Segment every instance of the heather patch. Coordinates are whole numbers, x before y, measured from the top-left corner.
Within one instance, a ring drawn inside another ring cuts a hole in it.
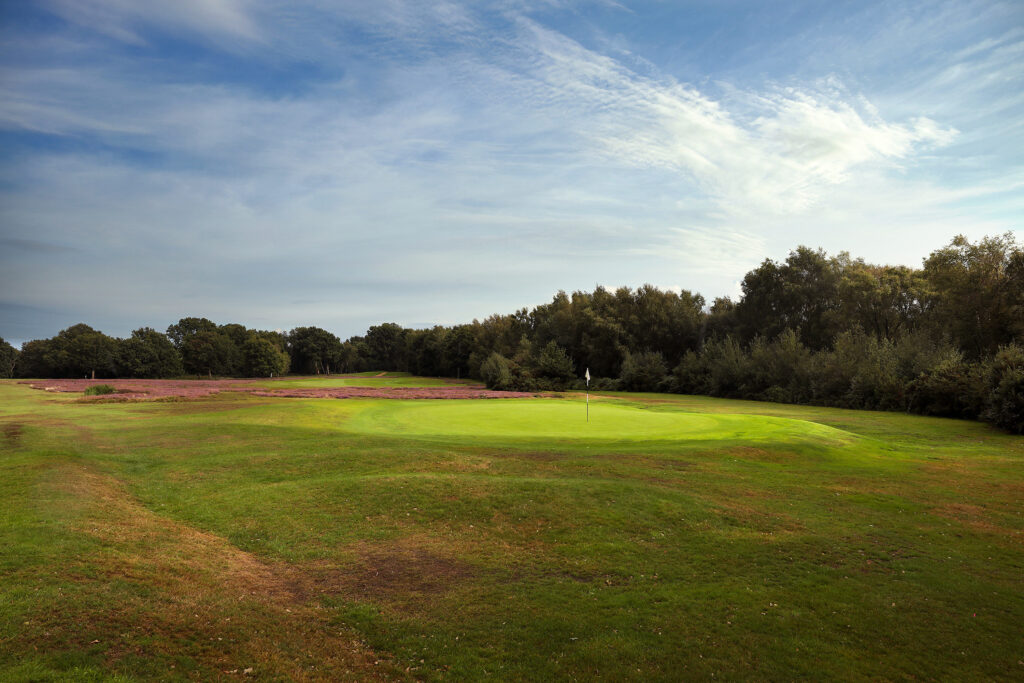
[[[136,400],[182,398],[198,398],[224,392],[242,392],[264,397],[309,398],[457,399],[530,398],[534,393],[490,391],[479,385],[454,384],[426,387],[402,386],[340,386],[275,388],[275,383],[290,384],[295,381],[287,378],[280,380],[253,379],[190,380],[125,379],[113,381],[112,385],[94,380],[83,379],[32,380],[20,382],[39,390],[62,393],[83,393],[85,399],[94,400],[106,394],[116,393],[121,400]],[[96,391],[99,386],[111,387],[106,391]],[[336,381],[325,377],[324,383]]]

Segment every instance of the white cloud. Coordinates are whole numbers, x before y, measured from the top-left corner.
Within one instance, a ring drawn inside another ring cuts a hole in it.
[[[591,52],[564,36],[521,19],[528,42],[519,47],[534,54],[533,69],[525,75],[534,85],[531,101],[563,111],[609,161],[626,165],[659,167],[683,173],[728,210],[741,213],[762,212],[791,213],[809,208],[831,186],[846,181],[858,167],[872,163],[900,161],[918,151],[950,143],[957,131],[921,116],[902,123],[884,122],[863,96],[851,97],[834,87],[835,79],[814,91],[791,88],[764,93],[732,91],[732,100],[745,106],[732,112],[725,103],[693,87],[669,79],[640,76],[609,57]]]
[[[260,39],[260,33],[244,2],[240,0],[175,0],[168,2],[138,2],[134,0],[45,0],[45,5],[66,20],[94,30],[124,42],[140,45],[147,43],[139,29],[157,27],[163,31],[196,34],[212,38],[227,37],[254,40]]]
[[[94,146],[86,150],[38,153],[0,169],[6,185],[0,216],[8,236],[76,246],[80,251],[57,271],[41,261],[19,263],[5,273],[7,296],[42,307],[55,299],[85,311],[90,302],[111,296],[125,312],[174,307],[215,298],[253,317],[264,304],[287,311],[286,324],[355,316],[458,320],[543,300],[551,291],[614,283],[671,282],[713,296],[734,290],[736,278],[766,256],[781,257],[799,242],[852,251],[875,259],[913,261],[957,232],[1003,232],[1004,218],[949,207],[1019,190],[1021,176],[1010,174],[999,184],[984,176],[951,190],[940,178],[914,174],[920,165],[978,130],[958,131],[948,118],[927,108],[893,111],[892,103],[845,85],[838,76],[778,84],[682,84],[620,47],[604,55],[524,16],[521,4],[504,4],[509,23],[485,25],[472,5],[391,0],[291,5],[186,2],[155,5],[116,0],[53,1],[55,10],[71,20],[142,45],[150,27],[197,35],[212,44],[252,43],[346,65],[343,74],[306,83],[282,96],[236,81],[189,81],[140,62],[101,57],[53,66],[8,65],[0,79],[0,128],[58,135]],[[1013,35],[959,56],[971,79],[993,66],[1012,76]],[[375,37],[365,47],[344,45],[342,24]],[[971,160],[983,173],[986,159]]]

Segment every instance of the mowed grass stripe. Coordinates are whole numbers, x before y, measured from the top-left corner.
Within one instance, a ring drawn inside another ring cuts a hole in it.
[[[578,401],[533,399],[529,400],[490,400],[450,402],[442,401],[408,401],[393,405],[381,402],[357,412],[345,425],[346,429],[373,434],[445,438],[548,440],[683,441],[733,441],[747,439],[759,444],[797,441],[802,439],[844,444],[855,438],[847,432],[808,421],[764,416],[667,412],[650,410],[635,404],[594,402],[590,407],[590,420],[586,420],[586,406]]]

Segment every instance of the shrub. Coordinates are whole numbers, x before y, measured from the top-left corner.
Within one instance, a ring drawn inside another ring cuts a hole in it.
[[[702,394],[711,392],[708,386],[708,372],[704,355],[691,350],[686,352],[680,362],[673,371],[670,381],[671,392],[690,394]]]
[[[596,377],[590,383],[589,388],[593,391],[617,391],[620,387],[618,379],[600,377]]]
[[[989,390],[982,365],[966,361],[960,352],[950,349],[945,357],[920,373],[908,386],[908,411],[929,415],[958,418],[977,419],[984,408]]]
[[[113,386],[105,384],[100,384],[87,387],[83,394],[89,396],[98,395],[106,395],[116,393],[117,391]]]
[[[737,341],[727,336],[723,341],[713,340],[705,345],[703,355],[707,370],[707,388],[710,395],[732,398],[747,398],[742,389],[749,383],[752,376],[750,358]]]
[[[621,389],[628,391],[654,392],[661,388],[667,374],[668,369],[662,354],[658,352],[627,353],[623,361],[619,382]]]
[[[983,417],[997,426],[1016,434],[1024,434],[1024,347],[1016,344],[1011,344],[1000,349],[995,356],[989,376],[990,393],[987,408]]]
[[[536,366],[538,377],[550,380],[554,389],[564,385],[576,378],[573,363],[564,349],[552,340],[542,349],[537,358]]]
[[[750,371],[747,383],[743,389],[744,395],[765,400],[788,403],[809,401],[812,393],[812,383],[813,353],[800,342],[797,334],[792,330],[787,328],[775,339],[768,343],[760,337],[754,339],[749,348]]]
[[[480,376],[489,390],[510,390],[512,383],[512,376],[509,361],[503,356],[494,351],[480,366]]]

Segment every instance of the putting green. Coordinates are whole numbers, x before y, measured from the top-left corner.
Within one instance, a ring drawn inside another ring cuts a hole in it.
[[[703,441],[718,440],[764,442],[818,441],[832,444],[848,441],[854,437],[847,432],[809,421],[754,415],[696,413],[660,410],[624,403],[591,402],[590,420],[586,422],[586,409],[583,401],[530,399],[522,400],[502,399],[495,400],[385,401],[370,403],[354,414],[344,427],[356,432],[433,439],[497,437],[511,439],[649,441]]]

